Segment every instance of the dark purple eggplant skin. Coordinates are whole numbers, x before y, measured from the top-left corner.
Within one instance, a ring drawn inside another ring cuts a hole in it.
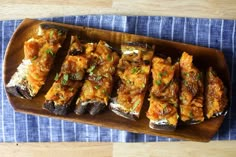
[[[77,104],[74,112],[78,115],[81,115],[87,113],[85,112],[89,112],[89,114],[93,116],[101,112],[105,109],[106,105],[105,103],[99,102],[95,102],[91,103],[87,103],[86,105],[83,105]]]
[[[129,112],[127,113],[122,110],[118,108],[115,108],[111,106],[109,106],[110,110],[114,112],[116,114],[127,119],[135,121],[139,119],[139,117],[137,115],[133,114],[132,114]]]
[[[84,105],[76,105],[76,107],[74,111],[77,115],[81,115],[85,113],[88,106],[88,104]]]
[[[176,126],[167,124],[159,125],[152,122],[149,122],[149,126],[151,129],[165,131],[175,131],[176,130]]]
[[[11,87],[6,87],[6,91],[9,93],[10,93],[15,96],[18,97],[26,99],[30,99],[31,101],[32,97],[30,94],[29,90],[27,88],[23,89],[18,86],[13,86]]]
[[[106,104],[104,103],[98,102],[94,102],[96,103],[90,104],[89,112],[91,116],[92,114],[93,116],[103,111],[106,106]]]
[[[61,105],[55,105],[53,101],[47,100],[46,100],[43,106],[43,108],[51,112],[52,113],[56,114],[57,115],[66,115],[70,112],[72,108],[71,101],[65,104]]]
[[[68,32],[69,31],[65,28],[57,25],[45,23],[41,23],[43,24],[40,24],[40,27],[43,29],[51,29],[52,28],[60,30],[62,34],[64,34]]]

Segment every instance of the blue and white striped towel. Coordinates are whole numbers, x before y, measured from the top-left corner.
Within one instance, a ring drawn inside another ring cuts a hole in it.
[[[216,140],[236,140],[236,75],[235,64],[236,58],[235,53],[236,47],[235,20],[208,19],[194,18],[169,17],[151,16],[128,16],[106,15],[89,15],[85,16],[75,16],[40,19],[45,20],[77,25],[87,26],[104,29],[143,35],[158,38],[193,44],[201,46],[215,48],[223,51],[227,61],[231,75],[233,94],[231,98],[231,104],[229,113],[226,117],[223,124],[213,139]],[[82,124],[42,117],[29,115],[15,112],[9,103],[3,88],[3,81],[1,76],[0,81],[1,82],[0,89],[1,100],[0,107],[0,142],[39,142],[76,141],[100,141],[123,142],[137,142],[160,141],[175,141],[175,139],[166,138],[140,134],[131,133],[124,131]],[[0,63],[2,64],[6,47],[14,31],[22,20],[11,20],[9,21],[0,21],[0,48],[1,56]],[[1,66],[0,68],[1,74],[3,73]]]

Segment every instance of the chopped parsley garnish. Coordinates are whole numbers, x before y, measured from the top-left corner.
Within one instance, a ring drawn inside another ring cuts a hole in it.
[[[128,84],[132,84],[132,82],[128,79],[126,81]]]
[[[143,82],[142,87],[143,88],[145,88],[145,84]]]
[[[188,84],[186,80],[183,80],[184,85],[187,86],[188,86]]]
[[[102,93],[107,96],[109,96],[106,90],[102,89]]]
[[[59,95],[59,98],[63,100],[64,100],[64,96],[63,95]]]
[[[156,79],[155,84],[159,86],[159,84],[160,86],[162,82],[161,81],[161,80],[157,80]]]
[[[167,105],[168,104],[164,104],[163,109],[163,113],[166,114],[168,112]]]
[[[162,73],[163,76],[167,76],[167,72],[165,71],[163,72]]]
[[[60,30],[58,30],[58,36],[61,36],[62,35],[62,31]]]
[[[95,80],[96,81],[98,81],[102,79],[102,76],[100,75],[96,77]]]
[[[198,73],[197,76],[197,80],[200,80],[201,78],[201,73]]]
[[[54,38],[53,37],[54,31],[52,29],[50,32],[50,39]]]
[[[100,87],[101,86],[97,85],[93,87],[96,89],[99,89]]]
[[[37,56],[35,56],[31,59],[34,60],[35,60],[39,57]]]
[[[86,71],[89,72],[89,75],[93,75],[93,72],[96,67],[95,65],[91,65],[93,66],[89,66],[91,67]]]
[[[52,50],[52,48],[51,50],[50,48],[46,50],[46,53],[49,54],[54,57],[55,55]]]
[[[72,87],[68,89],[70,90],[68,91],[73,92],[74,88],[73,89]]]
[[[158,75],[161,80],[162,76],[167,76],[167,72],[165,71],[161,72],[158,74]]]
[[[69,75],[67,74],[63,74],[63,79],[62,77],[61,84],[63,85],[67,85],[67,83],[69,79]]]
[[[56,75],[54,79],[56,81],[58,81],[59,77],[59,74],[57,72]]]
[[[112,62],[113,60],[113,56],[110,54],[107,55],[107,60]]]
[[[140,103],[140,99],[136,100],[132,108],[132,112],[133,111],[137,108]]]
[[[184,72],[183,74],[187,77],[189,77],[190,76],[188,72]]]
[[[132,69],[131,73],[134,74],[136,74],[140,72],[141,71],[140,68],[136,67],[132,68]]]

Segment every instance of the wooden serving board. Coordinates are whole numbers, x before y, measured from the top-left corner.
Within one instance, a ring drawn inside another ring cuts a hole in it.
[[[194,63],[199,69],[203,70],[210,66],[214,68],[225,84],[228,89],[228,98],[230,95],[230,79],[228,68],[223,53],[215,49],[206,48],[187,44],[169,41],[153,38],[118,32],[97,29],[51,22],[28,19],[25,19],[16,30],[9,43],[5,54],[4,63],[4,84],[7,84],[21,62],[24,56],[23,49],[24,41],[28,40],[32,35],[36,34],[39,24],[44,23],[49,23],[59,25],[69,29],[68,37],[60,50],[59,55],[56,57],[54,67],[50,73],[45,85],[40,91],[38,95],[32,100],[27,100],[15,97],[7,92],[7,94],[9,101],[16,111],[25,113],[50,117],[94,125],[110,128],[113,128],[138,133],[169,137],[181,139],[206,142],[210,140],[218,130],[224,119],[224,115],[213,119],[207,120],[199,124],[193,125],[179,125],[175,131],[171,132],[153,130],[148,127],[149,121],[145,115],[148,108],[148,100],[144,103],[140,117],[140,119],[136,121],[132,121],[118,116],[109,110],[106,110],[100,114],[93,116],[86,114],[81,116],[71,113],[66,116],[56,116],[41,108],[44,102],[44,95],[53,83],[53,79],[56,73],[60,71],[60,67],[68,49],[71,34],[78,34],[83,39],[94,41],[104,40],[114,47],[119,48],[120,44],[128,41],[137,42],[143,42],[156,45],[155,54],[160,53],[176,59],[176,58],[180,57],[182,52],[185,51],[194,56]]]

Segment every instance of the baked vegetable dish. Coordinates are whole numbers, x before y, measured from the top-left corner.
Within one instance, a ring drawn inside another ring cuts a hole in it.
[[[195,62],[197,57],[192,56],[186,52],[173,54],[172,58],[169,56],[163,57],[165,53],[151,44],[142,41],[134,42],[133,41],[120,44],[114,44],[113,41],[106,41],[100,40],[100,36],[95,36],[93,31],[84,32],[70,31],[60,26],[45,23],[39,25],[38,32],[28,40],[24,42],[24,57],[22,61],[6,86],[6,90],[13,95],[21,98],[32,99],[39,93],[42,86],[46,84],[39,97],[43,94],[45,99],[41,102],[36,97],[35,101],[42,103],[43,108],[57,115],[65,115],[74,111],[74,117],[83,119],[91,115],[95,115],[103,111],[113,116],[117,115],[132,120],[138,120],[131,123],[140,125],[139,120],[140,118],[142,123],[149,119],[149,126],[151,129],[173,131],[180,125],[190,125],[200,123],[208,119],[223,115],[227,109],[228,98],[229,94],[217,70],[221,69],[207,64],[205,69]],[[60,67],[52,70],[57,74],[51,73],[55,58],[60,60]],[[54,77],[54,81],[47,78],[49,74]],[[45,88],[51,85],[48,91],[44,93]],[[82,35],[82,39],[76,35]],[[90,115],[82,115],[88,112]],[[94,41],[90,42],[91,36]],[[159,51],[154,53],[155,49]],[[62,46],[63,50],[59,50]],[[58,53],[65,55],[57,55]]]
[[[94,47],[92,43],[86,44],[82,44],[77,37],[78,36],[71,36],[71,41],[67,56],[66,56],[61,68],[61,70],[59,74],[57,73],[55,77],[55,81],[45,96],[46,101],[45,99],[44,108],[45,108],[54,113],[60,115],[65,115],[72,107],[71,103],[77,92],[82,85],[82,81],[84,77],[86,69],[87,69],[89,61],[89,54],[94,50],[93,46]]]
[[[76,104],[75,113],[80,115],[88,111],[91,115],[95,115],[101,111],[108,105],[113,86],[115,70],[116,70],[116,66],[118,63],[119,57],[117,53],[113,51],[111,47],[105,42],[104,41],[100,41],[97,45],[95,50],[91,55],[89,68],[87,70],[87,76],[82,88],[79,96],[76,102]]]
[[[150,128],[156,129],[159,130],[173,130],[176,128],[178,121],[178,110],[179,104],[178,106],[179,80],[179,62],[176,62],[173,66],[170,56],[166,59],[161,58],[157,57],[154,57],[152,61],[152,87],[150,93],[150,105],[146,115],[150,120],[149,124]]]
[[[215,117],[223,114],[226,108],[227,102],[228,102],[226,92],[227,91],[222,81],[217,75],[215,71],[214,71],[212,67],[209,67],[206,73],[206,87],[205,98],[206,98],[205,102],[205,106],[204,106],[206,117],[209,118]]]
[[[130,43],[121,45],[122,56],[119,62],[117,69],[117,74],[120,80],[119,85],[117,92],[117,96],[113,98],[110,104],[110,109],[115,113],[123,117],[133,120],[138,119],[140,114],[146,92],[151,65],[151,61],[153,57],[154,51],[154,47],[150,47],[146,44],[134,43]]]
[[[179,98],[180,100],[180,117],[182,121],[193,124],[194,123],[198,123],[204,121],[203,108],[204,95],[203,74],[193,65],[192,60],[193,62],[193,57],[187,53],[185,51],[180,58],[181,86]]]
[[[10,93],[14,95],[22,98],[31,99],[36,95],[44,84],[47,78],[49,72],[52,66],[56,55],[58,51],[61,47],[65,39],[68,31],[64,28],[56,25],[46,24],[40,24],[37,35],[24,42],[24,58],[21,63],[18,67],[16,72],[12,77],[10,81],[6,86],[6,90]]]

